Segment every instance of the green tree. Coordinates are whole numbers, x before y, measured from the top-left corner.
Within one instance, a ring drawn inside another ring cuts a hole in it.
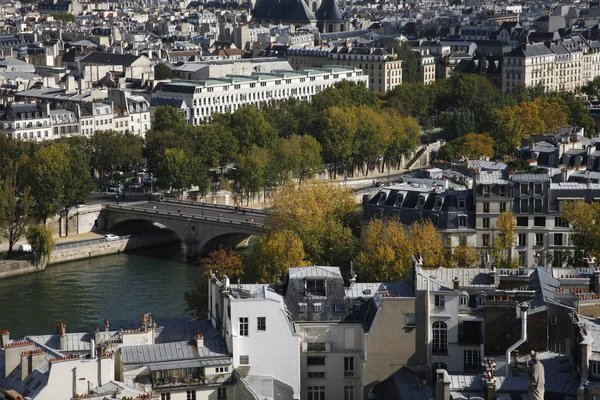
[[[557,94],[564,102],[568,110],[568,125],[573,126],[583,127],[586,136],[591,137],[596,133],[595,124],[594,120],[591,116],[585,102],[574,94],[570,92],[564,92]]]
[[[145,159],[148,170],[154,173],[157,173],[159,169],[159,164],[163,158],[165,151],[169,148],[175,148],[188,150],[188,151],[195,148],[192,135],[186,135],[182,133],[178,133],[172,130],[157,130],[153,129],[147,132],[145,140],[145,145],[143,149],[143,155]]]
[[[154,68],[154,78],[157,80],[165,80],[172,79],[176,76],[166,63],[158,63]]]
[[[277,131],[271,126],[263,113],[255,107],[249,105],[238,108],[232,115],[230,122],[231,131],[238,142],[240,152],[245,153],[251,150],[254,145],[261,147],[268,147],[273,143],[277,136]]]
[[[200,163],[197,157],[182,149],[170,148],[165,150],[164,157],[159,161],[158,178],[164,185],[179,192],[182,198],[183,192],[195,185],[199,185],[201,189],[206,187],[208,183],[208,172],[204,166]]]
[[[32,248],[32,252],[35,262],[38,263],[42,262],[47,265],[50,259],[55,243],[53,237],[52,229],[44,224],[40,224],[32,226],[27,229],[26,236],[28,242]]]
[[[91,163],[93,168],[99,172],[101,177],[112,176],[120,167],[123,160],[122,154],[124,150],[121,145],[119,138],[120,134],[114,131],[96,131],[91,139],[92,152],[91,157]]]
[[[186,120],[179,112],[176,108],[169,106],[158,106],[155,113],[153,122],[152,126],[152,130],[159,131],[164,131],[171,130],[178,133],[183,133],[187,128]]]
[[[60,21],[65,22],[76,23],[77,21],[76,16],[72,14],[68,13],[59,13],[57,14],[53,14],[53,17],[55,21]]]
[[[385,101],[385,107],[395,109],[400,115],[413,117],[425,122],[430,116],[433,110],[433,103],[434,99],[432,87],[419,82],[412,83],[408,82],[403,82],[403,84],[397,86],[386,94]]]
[[[312,97],[311,104],[313,113],[321,113],[332,107],[367,106],[377,108],[379,103],[377,95],[374,91],[368,89],[365,84],[352,82],[344,80],[335,84],[334,86],[326,89],[321,92],[316,94]]]
[[[398,44],[394,43],[393,47],[395,52],[400,60],[402,60],[402,82],[413,83],[420,82],[422,81],[420,71],[418,59],[413,48],[407,42],[403,41],[402,43]]]
[[[67,177],[70,172],[69,165],[69,160],[67,156],[69,149],[65,143],[50,143],[43,146],[31,157],[26,160],[24,170],[25,180],[31,188],[31,193],[35,193],[35,199],[32,211],[38,221],[46,222],[47,218],[56,215],[59,209],[60,201]]]
[[[29,187],[25,187],[24,191],[20,191],[17,186],[17,168],[7,174],[0,187],[0,227],[3,237],[8,240],[8,254],[12,253],[16,242],[20,239],[30,222],[29,214],[33,203]]]
[[[235,170],[233,174],[233,178],[236,186],[239,192],[246,195],[248,205],[251,197],[265,187],[266,179],[266,171],[269,160],[269,156],[268,151],[263,148],[256,146],[252,146],[249,151],[238,155],[235,165]]]
[[[582,89],[582,92],[587,95],[591,97],[596,97],[596,98],[600,96],[600,77],[595,77],[592,81],[588,82]]]
[[[293,170],[294,176],[298,180],[300,185],[305,180],[314,178],[316,174],[320,172],[323,168],[321,152],[322,151],[321,146],[314,137],[306,135],[302,136],[294,135],[289,139],[291,148],[294,149],[299,161]]]
[[[353,160],[352,156],[355,150],[355,143],[359,122],[357,116],[348,109],[337,107],[332,107],[326,111],[326,125],[324,128],[324,141],[322,143],[326,161],[332,162],[334,166],[333,175],[337,177],[338,168],[342,168],[345,170],[352,166]]]
[[[86,202],[91,189],[92,183],[90,172],[90,160],[89,155],[73,145],[68,147],[67,157],[68,161],[67,171],[65,172],[59,199],[64,208],[65,214],[68,219],[68,211],[69,207]],[[67,222],[66,227],[66,237],[69,233],[69,225]]]

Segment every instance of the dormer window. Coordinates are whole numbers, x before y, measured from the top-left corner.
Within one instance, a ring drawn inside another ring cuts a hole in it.
[[[458,224],[459,228],[466,228],[467,226],[467,217],[468,216],[462,215],[458,217]]]
[[[439,198],[436,198],[436,202],[435,204],[436,208],[440,208],[442,206],[443,200],[441,197],[437,197]]]
[[[477,298],[477,303],[479,307],[484,306],[485,306],[487,295],[482,293]]]
[[[489,196],[490,194],[490,186],[488,185],[483,185],[482,189],[483,191],[483,195],[485,196]]]
[[[468,296],[466,295],[460,295],[459,302],[460,306],[462,307],[466,307],[468,304]]]
[[[460,199],[462,200],[458,200],[458,205],[459,209],[463,209],[465,208],[465,204],[466,204],[464,199]]]
[[[396,200],[396,206],[401,206],[403,202],[404,198],[404,195],[402,194],[398,194]]]
[[[317,296],[326,296],[325,280],[323,279],[307,279],[306,282],[306,287],[305,287],[307,296],[308,295]]]
[[[425,202],[425,197],[426,196],[423,195],[419,196],[418,203],[419,206],[424,206]]]

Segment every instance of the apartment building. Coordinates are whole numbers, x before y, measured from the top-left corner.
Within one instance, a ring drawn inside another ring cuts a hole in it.
[[[288,48],[285,56],[294,70],[313,67],[321,67],[328,65],[344,66],[362,69],[369,78],[368,87],[372,90],[384,93],[394,88],[402,83],[402,61],[395,55],[381,47],[344,45],[346,46],[324,47],[320,46],[310,47],[293,46]]]
[[[436,72],[436,62],[435,57],[431,55],[426,51],[415,51],[417,57],[419,68],[420,76],[423,84],[427,85],[431,84],[435,82]]]
[[[20,139],[25,139],[40,142],[46,140],[59,138],[58,133],[55,134],[52,129],[51,124],[50,108],[49,104],[32,103],[24,104],[10,103],[4,109],[0,111],[0,133],[11,138]]]
[[[189,124],[198,125],[203,121],[210,118],[213,113],[231,113],[244,105],[257,105],[261,103],[293,97],[302,100],[310,101],[313,95],[344,80],[368,85],[368,76],[364,74],[362,70],[350,67],[334,66],[327,66],[323,68],[308,69],[301,71],[280,71],[272,73],[260,73],[256,72],[249,76],[230,76],[220,79],[208,79],[197,81],[176,81],[159,83],[152,93],[152,105],[175,105],[184,113]]]
[[[502,87],[504,93],[519,85],[530,86],[542,85],[547,91],[573,91],[585,85],[600,74],[600,67],[597,63],[600,59],[600,42],[588,40],[579,35],[547,44],[542,42],[531,44],[522,44],[504,56]]]

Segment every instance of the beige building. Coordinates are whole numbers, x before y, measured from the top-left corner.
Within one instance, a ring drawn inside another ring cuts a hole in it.
[[[427,85],[431,84],[435,82],[436,69],[436,65],[435,56],[430,55],[428,51],[415,51],[419,65],[420,76],[423,84]]]
[[[347,66],[362,69],[369,79],[368,87],[372,90],[384,93],[402,84],[402,61],[395,55],[386,51],[384,48],[355,46],[339,46],[331,48],[318,46],[313,47],[290,47],[287,51],[287,58],[293,69],[300,69],[312,67],[321,67],[327,65]]]
[[[530,44],[523,44],[513,50],[505,56],[502,75],[502,89],[504,94],[519,85],[530,86],[542,85],[548,91],[574,91],[583,86],[596,77],[600,75],[600,41],[589,41],[580,36],[575,36],[549,45],[542,43]]]

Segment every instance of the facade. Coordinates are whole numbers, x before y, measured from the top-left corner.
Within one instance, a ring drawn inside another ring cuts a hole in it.
[[[379,47],[361,46],[341,46],[329,48],[320,46],[316,47],[289,47],[286,52],[286,57],[292,67],[296,70],[307,68],[320,67],[327,65],[345,66],[363,70],[365,75],[369,77],[368,87],[372,90],[384,93],[394,88],[402,83],[402,61],[396,56]]]
[[[579,35],[568,38],[554,42],[548,45],[542,42],[533,44],[522,44],[504,56],[502,87],[504,93],[519,85],[528,86],[542,85],[547,91],[573,91],[585,85],[599,75],[598,61],[600,56],[600,42],[588,40]]]
[[[355,68],[334,66],[330,66],[319,69],[310,69],[302,71],[283,71],[272,73],[254,73],[250,76],[232,76],[221,79],[209,79],[193,82],[178,81],[159,83],[152,93],[152,106],[173,105],[185,112],[188,123],[194,125],[200,124],[204,120],[209,119],[213,113],[231,113],[244,105],[257,105],[261,103],[293,97],[302,100],[310,101],[313,95],[344,80],[360,83],[367,85],[368,78],[362,71]]]
[[[46,140],[59,138],[58,134],[55,136],[51,126],[51,120],[49,104],[30,103],[31,104],[19,104],[11,103],[4,108],[0,119],[0,132],[10,138],[31,140],[40,142]]]

